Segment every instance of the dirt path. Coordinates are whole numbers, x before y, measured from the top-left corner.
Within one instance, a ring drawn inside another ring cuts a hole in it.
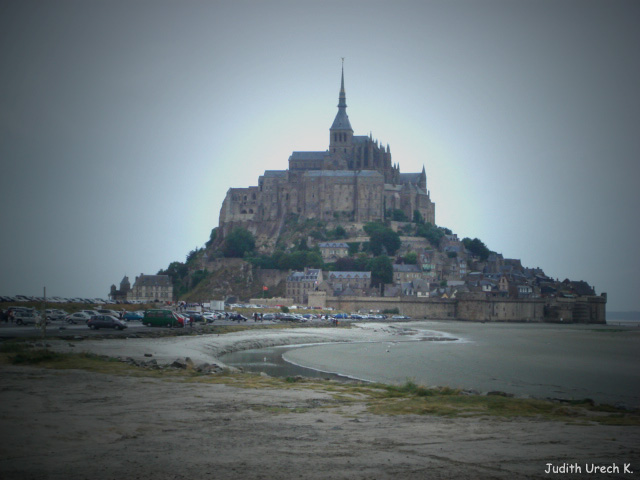
[[[1,368],[0,479],[102,480],[229,479],[428,479],[470,478],[479,479],[550,478],[544,474],[548,462],[558,466],[577,463],[582,469],[583,475],[555,475],[564,478],[635,478],[637,474],[597,476],[585,474],[585,464],[617,465],[622,473],[625,462],[640,472],[640,430],[636,427],[589,426],[525,420],[452,419],[430,416],[384,416],[367,413],[363,403],[339,404],[328,392],[305,389],[248,389],[219,384],[198,384],[162,379],[124,377],[78,371],[46,370],[38,368],[6,366]]]

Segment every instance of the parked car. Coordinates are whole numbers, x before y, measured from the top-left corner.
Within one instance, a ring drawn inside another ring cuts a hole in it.
[[[191,311],[187,311],[182,314],[185,315],[192,321],[190,322],[202,322],[206,321],[205,317],[199,312]]]
[[[184,327],[184,320],[181,318],[172,311],[167,309],[151,309],[149,310],[145,310],[144,317],[142,321],[145,326],[161,326],[170,328],[175,327]]]
[[[97,314],[102,315],[110,315],[115,317],[118,318],[120,317],[120,313],[110,309],[97,309]]]
[[[189,317],[185,314],[184,313],[180,313],[174,312],[175,317],[176,316],[183,327],[188,325],[190,321]]]
[[[109,315],[95,315],[90,318],[87,322],[88,327],[96,330],[100,328],[113,328],[117,330],[122,330],[127,328],[127,324],[123,321],[113,316]]]
[[[68,315],[64,310],[54,309],[46,309],[45,313],[47,320],[59,320],[64,319],[64,317]]]
[[[219,319],[219,316],[213,312],[205,312],[201,315],[204,317],[206,323],[212,323],[217,319]]]
[[[144,312],[135,311],[133,312],[129,311],[124,314],[123,319],[128,321],[133,320],[142,320],[144,317]]]
[[[85,312],[75,312],[77,313],[70,314],[63,318],[68,324],[85,323],[93,317]]]
[[[240,322],[240,321],[244,321],[246,322],[248,320],[247,317],[237,313],[232,313],[228,316],[230,320],[234,320]]]
[[[27,325],[31,324],[36,325],[41,325],[42,317],[34,310],[20,309],[14,311],[14,319],[17,325]]]

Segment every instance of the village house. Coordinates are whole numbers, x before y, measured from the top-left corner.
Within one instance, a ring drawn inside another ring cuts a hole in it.
[[[323,282],[323,277],[322,270],[316,269],[305,268],[304,272],[292,271],[286,279],[286,296],[293,299],[296,304],[307,304],[309,291],[310,292],[317,290],[319,285]]]
[[[402,264],[393,264],[393,284],[400,284],[404,282],[410,282],[416,279],[422,278],[422,273],[420,268],[416,265],[408,264],[410,265]]]
[[[168,275],[146,275],[142,274],[136,277],[133,287],[127,294],[127,301],[132,302],[142,302],[146,303],[159,301],[162,302],[169,302],[173,301],[173,285],[171,279]]]
[[[329,289],[335,296],[344,295],[352,295],[363,296],[367,294],[371,286],[371,272],[339,271],[331,271],[327,273],[326,284],[328,285]]]
[[[403,282],[401,285],[401,291],[403,296],[413,296],[427,298],[431,295],[430,294],[431,286],[429,281],[422,279],[417,279],[410,282]]]
[[[318,246],[324,262],[334,262],[340,258],[347,257],[349,254],[349,247],[347,243],[341,242],[323,242],[318,244]]]

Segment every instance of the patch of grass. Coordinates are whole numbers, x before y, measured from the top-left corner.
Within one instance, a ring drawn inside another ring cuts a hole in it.
[[[25,342],[19,341],[7,341],[9,342],[4,342],[0,344],[0,353],[19,353],[27,351],[30,347]]]
[[[300,328],[315,328],[326,327],[326,323],[324,324],[309,323],[303,322],[286,322],[274,324],[266,324],[254,323],[251,319],[250,321],[241,323],[237,325],[216,325],[214,324],[204,325],[200,328],[202,333],[218,334],[223,334],[232,333],[249,330],[266,330],[264,329],[274,330]],[[347,328],[351,328],[351,324],[343,322],[339,327]]]
[[[256,411],[261,411],[273,414],[306,413],[310,410],[308,408],[300,407],[295,407],[273,406],[253,406],[252,409]]]
[[[432,387],[430,388],[418,385],[413,380],[407,380],[402,386],[390,385],[383,385],[390,397],[409,396],[427,397],[439,395],[443,396],[450,395],[455,395],[459,394],[459,390],[446,387]]]
[[[9,361],[13,364],[38,364],[48,362],[54,362],[61,359],[63,355],[47,350],[32,350],[30,351],[26,350],[9,355]]]

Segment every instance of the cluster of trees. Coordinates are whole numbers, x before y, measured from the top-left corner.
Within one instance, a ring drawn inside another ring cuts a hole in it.
[[[255,237],[247,230],[241,227],[237,227],[231,231],[225,240],[222,250],[225,257],[236,258],[242,258],[247,254],[249,254],[255,250]]]
[[[187,256],[187,260],[185,263],[176,261],[172,262],[167,269],[158,271],[157,275],[168,275],[171,279],[175,295],[179,297],[194,288],[210,274],[205,270],[195,270],[190,275],[190,265],[198,254],[203,249],[193,249]]]
[[[389,227],[379,222],[370,222],[364,225],[364,229],[370,239],[368,247],[369,251],[376,257],[385,253],[389,255],[395,255],[401,245],[401,240],[399,234]]]
[[[465,247],[465,249],[475,256],[479,257],[481,261],[486,261],[490,254],[492,253],[480,239],[476,238],[472,239],[468,238],[463,238],[462,242]]]

